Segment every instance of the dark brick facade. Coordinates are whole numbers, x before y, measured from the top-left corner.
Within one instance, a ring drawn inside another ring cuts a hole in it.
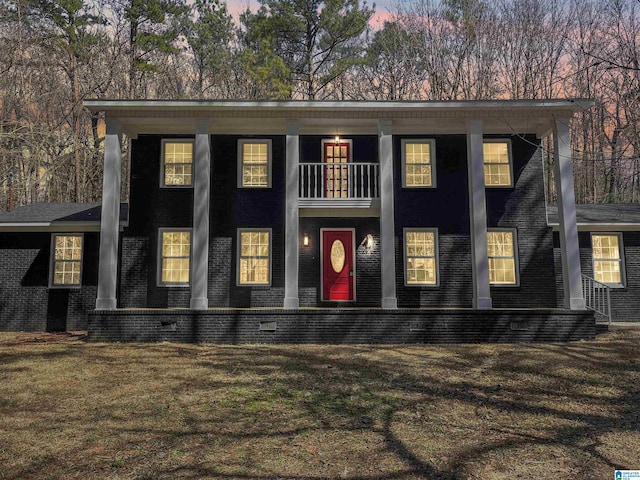
[[[416,189],[402,188],[401,153],[401,139],[410,137],[395,137],[394,152],[396,251],[396,277],[399,307],[470,307],[472,303],[472,279],[466,141],[465,135],[432,136],[436,142],[436,163],[437,189]],[[555,283],[552,230],[546,223],[543,168],[538,139],[533,136],[494,137],[510,139],[512,145],[514,188],[486,188],[488,228],[504,228],[515,229],[517,233],[519,282],[518,286],[491,286],[491,295],[494,308],[555,308],[560,306]],[[404,286],[404,266],[403,227],[426,227],[438,229],[440,287]]]
[[[97,290],[98,247],[99,233],[84,233],[84,240],[82,274],[82,286],[78,288],[49,288],[51,233],[41,233],[0,233],[0,331],[49,331],[82,330],[87,328],[86,312],[94,308]]]
[[[449,311],[437,310],[335,310],[275,311],[263,310],[226,310],[196,312],[180,310],[166,311],[95,311],[89,313],[89,341],[115,341],[156,342],[160,341],[234,343],[470,343],[491,342],[547,342],[591,339],[595,337],[595,321],[592,313],[554,310],[505,310],[486,312],[470,310]]]
[[[132,143],[131,186],[128,226],[121,235],[118,298],[119,309],[165,309],[166,319],[151,313],[109,312],[90,313],[92,338],[156,341],[160,339],[210,341],[362,342],[513,341],[564,340],[591,336],[588,315],[552,310],[562,306],[562,284],[558,261],[554,261],[553,233],[546,223],[542,163],[538,141],[532,136],[512,136],[514,188],[486,189],[488,228],[511,228],[517,231],[519,286],[491,287],[494,308],[505,309],[485,316],[471,310],[449,315],[438,309],[471,309],[472,304],[472,279],[466,141],[465,135],[394,136],[396,288],[400,312],[373,310],[380,306],[381,279],[379,242],[380,226],[379,217],[301,217],[299,235],[309,234],[310,246],[300,245],[299,299],[301,307],[336,308],[347,307],[372,308],[357,314],[341,310],[331,314],[272,311],[265,316],[240,310],[215,310],[202,314],[189,313],[189,308],[190,288],[158,286],[158,229],[193,227],[193,188],[160,188],[162,138],[191,138],[140,134]],[[211,188],[208,287],[209,304],[212,309],[281,308],[284,298],[285,137],[211,135]],[[98,234],[85,234],[85,263],[82,289],[48,290],[50,234],[15,234],[2,234],[0,245],[11,253],[1,257],[2,330],[47,330],[86,328],[86,313],[94,307],[96,294]],[[356,246],[355,301],[346,303],[324,302],[321,297],[320,229],[324,228],[354,228]],[[403,229],[409,227],[438,229],[439,286],[430,287],[405,286]],[[272,231],[271,286],[237,286],[238,228],[268,228]],[[437,189],[414,189],[402,188],[401,143],[403,138],[435,138]],[[237,144],[241,138],[269,138],[272,142],[271,188],[245,189],[237,187]],[[378,162],[378,139],[374,135],[351,136],[354,162]],[[625,239],[628,291],[640,287],[638,273],[640,234]],[[322,136],[300,136],[301,162],[321,162]],[[277,321],[276,334],[255,330],[261,322]],[[364,242],[369,233],[374,239],[373,248],[366,248]],[[508,310],[534,307],[539,314]],[[620,312],[632,312],[632,306],[619,306]],[[566,332],[577,327],[575,337]]]

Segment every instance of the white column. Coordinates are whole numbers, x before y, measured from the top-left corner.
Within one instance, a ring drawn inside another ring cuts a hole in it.
[[[473,308],[478,309],[492,309],[492,302],[490,291],[487,243],[487,226],[484,172],[483,137],[483,123],[479,120],[469,120],[467,124],[468,187],[469,193],[471,249],[472,259],[473,295]]]
[[[299,309],[298,285],[299,265],[299,210],[298,205],[299,189],[299,123],[290,121],[287,125],[286,140],[286,154],[285,179],[286,183],[285,232],[285,295],[283,308],[288,309]]]
[[[564,307],[574,310],[580,310],[586,308],[582,288],[580,258],[577,227],[572,158],[569,130],[569,119],[554,119],[553,136],[554,140],[555,180],[556,184],[559,224],[559,232],[561,251],[564,292]]]
[[[196,128],[193,177],[194,191],[192,243],[192,254],[190,272],[191,291],[190,308],[194,310],[206,310],[208,306],[208,298],[207,294],[208,280],[209,223],[210,187],[210,139],[207,121],[198,121]]]
[[[117,306],[116,292],[117,282],[118,258],[119,228],[121,171],[122,154],[120,125],[118,121],[106,119],[106,128],[102,199],[99,262],[98,285],[96,304],[96,310],[114,310]]]
[[[395,252],[394,197],[393,164],[392,131],[392,120],[379,120],[378,125],[379,129],[380,193],[380,244],[381,266],[381,288],[382,292],[381,307],[385,309],[397,309]]]

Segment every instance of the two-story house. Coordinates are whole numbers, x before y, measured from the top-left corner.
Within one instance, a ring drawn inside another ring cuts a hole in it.
[[[268,342],[400,342],[566,340],[593,337],[595,330],[594,313],[585,309],[573,183],[569,123],[574,113],[593,105],[587,100],[412,102],[343,102],[149,101],[92,100],[84,103],[90,111],[104,113],[106,124],[103,195],[99,233],[95,222],[78,229],[67,223],[38,232],[48,241],[36,283],[46,281],[47,296],[66,294],[68,312],[86,312],[91,339]],[[556,232],[560,259],[554,259],[554,227],[547,223],[541,139],[553,133],[558,201]],[[122,133],[131,139],[128,211],[121,208]],[[7,223],[0,217],[0,242],[19,243]],[[94,297],[92,305],[75,300],[71,310],[69,299]],[[28,291],[28,281],[12,291]]]

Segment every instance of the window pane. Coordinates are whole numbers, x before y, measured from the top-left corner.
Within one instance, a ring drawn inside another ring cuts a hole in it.
[[[53,268],[52,283],[55,285],[80,285],[81,281],[80,277],[82,257],[82,235],[55,235],[53,242],[54,246],[52,270]]]
[[[415,231],[405,231],[406,272],[406,278],[407,284],[436,284],[435,236],[435,232]]]
[[[508,144],[505,142],[490,142],[488,143],[484,143],[483,146],[484,159],[485,163],[502,163],[507,164],[509,163],[508,148]]]
[[[190,253],[190,232],[178,231],[162,231],[161,246],[161,279],[162,283],[189,283]]]
[[[594,270],[594,279],[602,283],[622,284],[621,265],[620,240],[618,235],[592,235],[592,250]]]
[[[240,284],[269,284],[269,265],[270,259],[269,232],[265,231],[245,231],[240,233],[240,251],[238,279]]]
[[[516,284],[517,282],[515,267],[514,242],[514,237],[513,232],[505,231],[489,231],[487,234],[487,249],[489,264],[489,276],[491,284]]]
[[[192,184],[192,170],[193,144],[190,142],[165,142],[164,147],[164,186],[183,186]]]
[[[490,142],[483,144],[485,185],[494,186],[511,186],[511,176],[508,142]]]
[[[242,143],[241,178],[242,186],[249,187],[263,187],[268,186],[268,164],[269,160],[268,151],[268,145],[265,141],[260,143]]]
[[[415,187],[432,186],[431,169],[431,151],[429,143],[405,143],[405,185],[409,187]]]

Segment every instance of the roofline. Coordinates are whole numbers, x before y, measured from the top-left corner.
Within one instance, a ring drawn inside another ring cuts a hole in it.
[[[99,232],[101,227],[101,221],[65,222],[51,221],[53,222],[12,222],[0,223],[0,232]],[[129,226],[127,221],[120,221],[120,231]]]
[[[578,222],[576,227],[580,231],[597,231],[601,232],[608,231],[640,231],[640,223],[627,222],[623,223],[597,222],[592,223]],[[553,231],[559,231],[559,223],[548,223],[548,226],[552,227]]]
[[[256,109],[279,110],[297,110],[332,111],[337,109],[348,111],[414,110],[420,109],[433,110],[478,109],[502,109],[506,107],[513,109],[527,108],[556,109],[579,111],[595,106],[595,102],[590,99],[572,99],[516,100],[467,100],[445,101],[306,101],[302,100],[272,101],[199,100],[144,100],[90,99],[83,101],[83,105],[92,112],[127,110],[155,110],[159,109],[172,110],[223,110],[238,109],[247,110]]]

